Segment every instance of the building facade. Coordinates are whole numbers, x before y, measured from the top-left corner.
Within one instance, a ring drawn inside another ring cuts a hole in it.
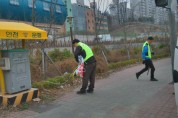
[[[71,0],[63,0],[64,4],[65,3],[67,10],[67,17],[73,17],[72,10],[72,5]],[[71,32],[70,31],[70,24],[67,19],[65,22],[64,28],[65,27],[67,33]],[[72,23],[71,25],[73,25]]]
[[[130,0],[131,8],[133,11],[133,15],[134,19],[138,20],[137,19],[139,18],[144,19],[152,19],[154,23],[158,24],[167,21],[165,20],[169,20],[167,18],[167,14],[166,10],[158,7],[156,7],[155,2],[154,0]]]
[[[53,19],[53,23],[56,24],[61,25],[65,22],[67,14],[65,5],[64,4],[62,1],[63,0],[59,0],[56,2],[50,2],[50,0],[40,1],[42,0],[35,0],[34,7],[34,14],[32,14],[33,2],[32,0],[0,0],[0,19],[3,19],[21,21],[32,22],[32,18],[34,18],[36,23],[47,23],[51,22],[51,19]]]
[[[97,10],[97,7],[95,13],[96,17],[96,21],[95,22],[94,11],[94,5],[96,5],[96,3],[92,2],[91,4],[90,2],[90,7],[85,5],[80,5],[82,4],[76,3],[72,4],[73,13],[74,21],[74,31],[77,32],[83,32],[94,33],[96,28],[98,29],[96,30],[100,32],[101,33],[105,32],[104,33],[108,32],[108,23],[107,16],[102,13],[100,12],[102,11]]]
[[[96,26],[98,34],[105,34],[109,32],[108,28],[108,24],[107,15],[102,13],[99,11],[98,12],[96,16],[96,23],[97,25]]]
[[[155,24],[166,24],[164,23],[168,22],[168,11],[166,9],[160,8],[156,8],[155,12],[154,19]]]
[[[87,31],[86,16],[86,11],[90,8],[87,6],[85,6],[84,6],[76,3],[72,4],[72,7],[73,11],[72,9],[74,19],[73,17],[73,26],[75,31],[78,32],[86,32]]]
[[[40,0],[35,0],[34,7],[33,5],[33,1],[31,0],[0,0],[0,20],[3,21],[23,22],[24,22],[28,24],[34,24],[35,26],[45,30],[50,32],[48,33],[51,34],[58,34],[64,32],[62,26],[64,23],[66,19],[67,14],[65,5],[62,0],[53,1],[49,0],[42,1]],[[51,23],[52,25],[53,23],[52,28],[49,27]],[[34,8],[34,12],[32,12],[33,10]],[[33,23],[32,22],[33,20]]]
[[[94,10],[95,8],[95,12],[96,18],[93,19],[96,19],[95,24],[95,28],[96,26],[95,30],[96,29],[98,34],[102,34],[110,32],[108,30],[108,22],[107,15],[101,12],[97,7],[97,3],[96,2],[92,2],[90,3],[90,7],[92,10],[94,14]]]
[[[83,5],[84,7],[85,3],[84,5],[84,0],[76,0],[77,4]]]
[[[111,4],[109,8],[111,13],[110,15],[111,15],[112,22],[112,26],[115,26],[124,22],[126,22],[130,20],[132,16],[132,12],[130,8],[127,8],[127,2],[120,2],[117,0],[113,0],[113,4]]]
[[[97,9],[97,3],[95,2],[90,2],[90,8],[93,9],[94,9],[94,6],[97,11],[98,7]]]
[[[94,33],[95,31],[95,24],[94,13],[92,9],[87,9],[86,12],[86,20],[87,28],[87,32]]]
[[[139,18],[141,14],[140,11],[141,2],[140,1],[142,0],[130,0],[130,5],[132,12],[132,20],[138,20],[138,18]]]

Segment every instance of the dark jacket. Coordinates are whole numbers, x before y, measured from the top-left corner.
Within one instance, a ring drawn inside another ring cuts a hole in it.
[[[83,50],[81,46],[77,46],[74,53],[75,58],[78,63],[78,56],[81,55],[85,60],[86,54],[85,50]],[[95,57],[93,56],[91,57],[87,60],[85,62],[86,65],[89,64],[95,63],[96,61]]]

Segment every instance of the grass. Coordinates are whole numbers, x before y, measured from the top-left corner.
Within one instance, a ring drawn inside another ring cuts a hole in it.
[[[71,74],[67,74],[63,76],[53,77],[55,78],[49,78],[46,80],[39,82],[37,82],[33,83],[33,87],[41,89],[51,89],[59,87],[62,85],[66,84],[70,84],[72,85],[75,79],[73,75]],[[119,69],[120,68],[127,67],[127,66],[135,64],[142,61],[141,59],[130,59],[132,60],[128,60],[114,63],[110,63],[108,66],[109,70]],[[153,57],[153,59],[157,59],[167,57],[170,55],[167,53],[166,54],[158,55]],[[44,99],[46,99],[46,96],[44,96]]]
[[[113,63],[109,64],[109,68],[110,70],[117,69],[122,67],[126,67],[126,66],[134,64],[141,61],[140,59],[131,59],[133,60],[128,60],[126,61]]]
[[[56,88],[64,84],[69,83],[67,84],[72,84],[74,79],[73,75],[71,74],[67,74],[67,75],[55,77],[53,78],[49,78],[46,80],[39,82],[37,82],[33,83],[33,87],[41,89],[45,88],[48,89]]]
[[[163,58],[168,57],[171,55],[167,53],[164,54],[153,56],[153,59],[159,59]]]
[[[130,60],[119,62],[109,64],[109,69],[111,70],[120,68],[125,67],[130,65],[135,64],[142,61],[141,59],[132,59]],[[158,59],[167,57],[170,55],[167,53],[159,55],[156,56],[153,56],[153,59]]]
[[[26,103],[22,103],[24,104],[21,104],[21,109],[23,110],[27,110],[29,107],[30,106]]]

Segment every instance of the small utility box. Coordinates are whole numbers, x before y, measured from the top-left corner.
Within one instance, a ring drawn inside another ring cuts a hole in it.
[[[31,89],[31,80],[30,65],[28,53],[28,50],[22,49],[15,49],[11,50],[2,50],[2,56],[4,59],[5,67],[9,67],[4,69],[2,68],[4,75],[6,87],[6,93],[11,94],[19,92],[26,90]],[[9,58],[10,67],[9,65],[6,65],[6,61],[7,63]],[[2,61],[1,63],[3,63]]]
[[[38,28],[31,26],[27,24],[14,22],[0,22],[0,39],[7,40],[5,44],[1,44],[2,46],[0,52],[0,104],[5,105],[3,106],[11,105],[15,105],[15,106],[25,102],[30,102],[31,100],[39,97],[39,90],[36,88],[32,88],[31,81],[30,65],[29,58],[29,52],[26,48],[26,41],[29,40],[46,40],[48,39],[47,32]],[[8,40],[13,40],[13,42],[8,43]],[[22,45],[17,45],[20,41]],[[10,48],[14,47],[13,48],[15,49],[8,49]],[[2,50],[2,49],[6,49],[7,50]]]

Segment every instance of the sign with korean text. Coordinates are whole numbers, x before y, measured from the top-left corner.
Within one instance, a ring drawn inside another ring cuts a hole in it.
[[[47,34],[44,32],[30,32],[16,31],[1,31],[0,34],[0,39],[46,39],[47,38]]]

